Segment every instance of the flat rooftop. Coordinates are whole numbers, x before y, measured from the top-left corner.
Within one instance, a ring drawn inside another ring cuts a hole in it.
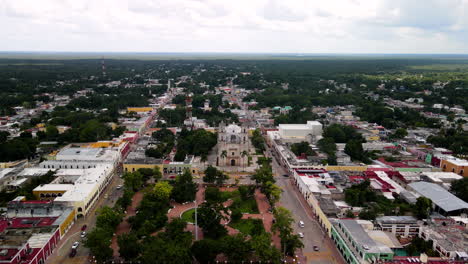
[[[12,218],[4,219],[0,220],[0,226],[4,227],[5,225],[7,229],[13,228],[23,228],[40,227],[49,226],[53,225],[53,224],[58,217],[14,217],[16,218]]]
[[[376,222],[391,223],[413,223],[417,222],[417,219],[415,217],[411,216],[381,216],[383,217],[378,217],[376,218]]]
[[[59,155],[68,156],[66,155],[82,156],[86,156],[90,157],[95,156],[102,150],[98,148],[85,148],[69,147],[71,148],[66,148],[60,151],[58,154]]]
[[[432,183],[424,182],[415,182],[408,184],[411,188],[421,195],[426,197],[432,200],[432,202],[442,209],[447,212],[458,210],[467,209],[468,211],[468,204],[456,196],[449,192],[439,185]]]
[[[296,130],[311,129],[309,128],[311,127],[306,124],[280,124],[278,125],[279,129],[283,129]]]
[[[334,219],[334,223],[341,224],[346,229],[356,243],[360,245],[362,249],[368,252],[375,253],[394,253],[391,249],[385,245],[372,239],[363,227],[358,221],[354,220],[338,219]]]

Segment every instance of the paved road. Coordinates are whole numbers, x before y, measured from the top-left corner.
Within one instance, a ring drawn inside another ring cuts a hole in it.
[[[312,210],[297,190],[289,177],[282,176],[288,172],[273,158],[272,161],[272,166],[275,177],[277,181],[277,185],[281,187],[283,191],[280,201],[281,206],[285,207],[291,211],[296,222],[294,229],[296,233],[300,232],[304,233],[303,244],[304,242],[303,255],[307,257],[307,262],[310,263],[329,264],[342,263],[339,254],[326,236],[313,216]],[[304,224],[304,228],[299,227],[298,222],[303,220]],[[267,148],[266,155],[272,157],[271,151]],[[320,251],[314,251],[313,246],[318,246]]]
[[[104,206],[113,206],[118,198],[122,195],[122,189],[117,191],[116,186],[124,183],[123,180],[119,177],[116,174],[104,191],[104,193],[85,218],[78,219],[72,227],[61,240],[58,245],[54,250],[51,256],[47,257],[46,263],[51,264],[80,264],[89,263],[88,258],[90,253],[88,249],[83,246],[83,238],[80,237],[81,231],[81,227],[86,224],[88,232],[94,228],[96,220],[96,210]],[[79,241],[80,243],[75,257],[71,258],[68,256],[71,250],[71,246],[75,241]]]

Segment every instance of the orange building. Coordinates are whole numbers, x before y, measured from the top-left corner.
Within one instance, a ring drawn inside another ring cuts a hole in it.
[[[441,167],[444,172],[453,172],[460,175],[464,177],[468,177],[468,161],[461,159],[453,158],[451,159],[441,160]]]

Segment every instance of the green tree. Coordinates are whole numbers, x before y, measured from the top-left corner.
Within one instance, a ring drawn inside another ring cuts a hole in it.
[[[195,182],[193,182],[193,178],[191,173],[189,170],[185,170],[184,173],[178,176],[177,177],[175,181],[174,186],[172,193],[172,197],[176,202],[181,203],[190,201],[194,201],[196,196],[197,190],[197,186]]]
[[[125,187],[133,191],[137,191],[141,189],[144,183],[144,179],[142,174],[140,172],[136,171],[137,172],[130,173],[126,173],[123,175],[124,183]]]
[[[452,182],[451,185],[451,191],[458,197],[466,202],[468,202],[468,177],[464,177],[464,178]]]
[[[259,260],[263,262],[277,263],[281,263],[281,254],[275,246],[271,245],[272,238],[270,233],[262,232],[262,233],[253,237],[252,238],[250,242],[252,248],[254,253]]]
[[[207,183],[215,183],[218,185],[222,185],[228,178],[228,176],[221,171],[210,165],[207,168],[205,171],[205,176],[203,177],[203,181]]]
[[[346,218],[355,218],[355,216],[353,212],[351,211],[353,210],[347,210],[346,213]]]
[[[274,214],[275,222],[272,226],[272,231],[278,233],[281,240],[282,249],[284,253],[290,255],[294,254],[295,250],[304,247],[300,239],[297,235],[293,234],[293,230],[292,225],[294,221],[291,212],[285,208],[281,207],[277,207],[272,214]]]
[[[140,245],[139,245],[137,236],[133,233],[127,234],[123,233],[125,234],[122,234],[117,237],[117,241],[119,246],[119,255],[127,261],[131,261],[134,260],[139,256],[140,252]]]
[[[58,137],[59,133],[59,132],[56,126],[50,125],[49,124],[46,128],[46,137],[50,140],[56,139]]]
[[[202,239],[204,240],[195,241],[192,246],[191,249],[192,254],[196,259],[199,263],[204,264],[215,263],[216,256],[220,253],[222,252],[222,247],[221,242],[216,240],[210,239]]]
[[[250,198],[254,195],[255,187],[250,185],[242,185],[238,187],[238,190],[240,194],[240,196],[242,200],[246,200]]]
[[[293,153],[297,156],[304,154],[308,156],[312,156],[316,155],[316,154],[309,145],[309,143],[308,143],[304,141],[301,142],[292,144],[290,148]]]
[[[110,248],[113,231],[105,228],[97,227],[87,234],[86,238],[84,242],[84,246],[90,249],[91,253],[96,259],[99,263],[103,263],[108,260],[112,258],[113,250]]]
[[[209,186],[209,187],[206,188],[205,193],[205,200],[209,203],[220,203],[224,202],[223,199],[222,194],[218,188]]]
[[[140,260],[141,260],[143,264],[166,263],[192,264],[192,258],[190,252],[190,243],[186,243],[179,241],[165,240],[159,236],[157,237],[151,237],[145,240],[142,244],[143,248]]]
[[[407,130],[404,128],[399,128],[395,130],[395,131],[391,136],[392,138],[401,139],[407,136],[408,134]]]
[[[347,142],[345,146],[345,153],[349,155],[353,160],[362,160],[364,153],[361,142],[360,142],[356,140],[351,140]]]
[[[319,149],[323,152],[329,155],[334,155],[337,149],[334,139],[330,137],[326,137],[319,140],[318,143]]]
[[[227,151],[225,150],[223,150],[220,156],[222,157],[220,158],[223,158],[225,164],[225,160],[227,156]]]
[[[425,197],[422,196],[418,197],[414,208],[416,216],[420,219],[424,219],[428,217],[432,208],[432,201]]]
[[[113,230],[119,225],[122,219],[123,215],[119,212],[107,206],[104,206],[98,210],[99,215],[97,216],[96,221],[96,226],[101,228]]]
[[[124,188],[124,191],[122,197],[121,197],[117,200],[117,204],[121,207],[122,211],[126,210],[126,208],[130,205],[131,205],[132,200],[134,193],[133,191],[126,188]]]
[[[173,191],[173,187],[166,181],[160,181],[154,185],[153,192],[152,192],[154,196],[158,199],[162,201],[168,201]]]
[[[221,224],[221,220],[225,219],[221,212],[224,211],[224,207],[220,204],[214,204],[204,203],[199,207],[198,212],[198,224],[203,230],[204,235],[208,238],[217,239],[227,235],[227,231],[225,227]]]
[[[261,189],[268,199],[271,206],[274,206],[279,199],[280,199],[282,190],[280,187],[269,181],[263,185]]]
[[[207,167],[204,173],[205,173],[205,177],[204,175],[203,180],[205,183],[213,183],[215,182],[218,170],[214,167],[210,165],[210,166]]]
[[[366,210],[362,210],[359,214],[359,218],[366,220],[376,220],[374,219],[378,216],[377,215],[375,211],[376,210],[370,209],[364,209]]]
[[[254,175],[251,176],[251,179],[255,180],[256,183],[262,185],[266,183],[266,182],[270,182],[274,183],[275,181],[273,175],[271,166],[268,164],[262,164],[259,169],[256,170]]]
[[[7,141],[8,137],[11,134],[7,131],[0,131],[0,143],[3,143]]]
[[[231,263],[239,263],[248,259],[252,248],[251,249],[250,243],[246,240],[246,236],[241,233],[238,234],[224,237],[222,241],[223,248],[223,252]]]

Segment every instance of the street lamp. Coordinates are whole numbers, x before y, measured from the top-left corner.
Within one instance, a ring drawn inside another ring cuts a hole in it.
[[[198,226],[197,211],[198,203],[197,205],[197,200],[195,200],[195,241],[198,241]]]

